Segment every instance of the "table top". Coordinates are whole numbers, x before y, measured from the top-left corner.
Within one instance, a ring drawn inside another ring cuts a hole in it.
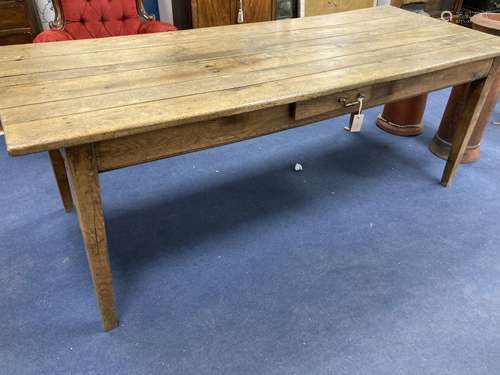
[[[500,42],[497,37],[391,7],[378,7],[337,14],[252,24],[227,26],[165,33],[29,45],[0,47],[0,120],[5,132],[7,148],[11,155],[19,155],[94,142],[129,135],[286,104],[387,81],[414,76],[454,66],[500,56]]]

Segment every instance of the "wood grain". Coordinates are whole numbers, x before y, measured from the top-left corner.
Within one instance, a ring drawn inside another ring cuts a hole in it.
[[[0,30],[15,28],[24,27],[31,27],[26,16],[26,11],[23,2],[11,0],[9,1],[0,1]]]
[[[457,26],[440,24],[430,18],[418,17],[411,17],[402,19],[394,18],[382,26],[371,20],[365,25],[352,25],[348,24],[343,27],[338,27],[326,25],[322,27],[309,28],[302,30],[282,31],[273,33],[260,38],[253,35],[244,34],[236,38],[229,38],[222,36],[218,39],[202,40],[194,40],[189,43],[182,41],[175,40],[168,45],[150,46],[138,48],[121,49],[90,53],[81,53],[66,55],[46,56],[34,58],[28,58],[18,55],[17,59],[0,61],[0,77],[74,69],[107,67],[113,65],[120,65],[125,64],[127,70],[142,69],[153,65],[140,65],[152,60],[156,64],[165,65],[175,62],[184,62],[196,60],[233,56],[289,47],[290,44],[342,36],[348,40],[350,34],[358,38],[360,32],[366,33],[365,40],[372,36],[404,29],[409,30],[408,26],[419,27],[438,27],[442,30],[460,31]],[[182,34],[187,31],[180,31],[176,33]],[[4,48],[10,49],[15,47]]]
[[[343,17],[333,18],[329,15],[299,19],[291,19],[253,24],[233,25],[200,29],[184,30],[174,33],[160,33],[120,36],[107,38],[74,40],[74,41],[43,44],[31,44],[5,48],[0,55],[0,61],[15,61],[21,57],[25,59],[33,59],[42,57],[76,55],[101,52],[137,49],[159,46],[171,46],[175,44],[184,46],[193,42],[229,41],[250,35],[255,39],[266,35],[272,37],[274,33],[355,24],[361,15],[372,20],[385,20],[400,16],[400,10],[392,7],[376,7],[378,8],[358,10],[356,14],[344,13]],[[410,14],[405,17],[417,17],[419,16]]]
[[[51,85],[34,85],[30,87],[21,85],[5,88],[5,96],[0,99],[0,105],[6,122],[23,122],[127,105],[190,95],[206,92],[226,89],[273,80],[289,78],[314,73],[320,70],[340,69],[354,66],[362,57],[365,63],[377,63],[383,50],[390,51],[394,58],[413,56],[415,52],[414,43],[400,45],[397,38],[388,40],[383,37],[374,39],[371,47],[365,46],[366,53],[354,53],[351,49],[345,48],[340,56],[338,49],[325,46],[305,47],[297,50],[292,61],[289,56],[289,50],[277,51],[271,56],[265,53],[242,57],[225,59],[203,64],[183,64],[174,69],[156,70],[158,74],[156,80],[137,80],[135,76],[125,75],[103,90],[102,85],[108,82],[108,77],[92,78],[58,82]],[[459,38],[455,35],[433,39],[432,32],[428,34],[424,33],[419,37],[428,39],[428,43],[418,53],[433,52],[436,46],[442,46],[444,40],[455,41]],[[464,44],[469,41],[465,35],[459,41]],[[58,101],[59,106],[54,106],[54,101]],[[352,43],[357,46],[362,43]]]
[[[148,70],[153,68],[168,69],[173,69],[187,63],[209,64],[215,61],[227,58],[236,58],[256,54],[280,52],[288,50],[293,54],[293,49],[302,47],[341,43],[345,45],[346,35],[355,33],[359,34],[364,30],[368,33],[375,33],[377,28],[375,22],[367,21],[366,25],[322,27],[320,31],[315,28],[302,32],[295,30],[288,32],[281,32],[265,35],[265,40],[253,43],[243,40],[243,49],[239,49],[230,41],[221,38],[220,42],[205,41],[208,45],[183,46],[172,52],[158,47],[151,49],[147,47],[143,49],[134,48],[132,52],[118,51],[124,54],[118,59],[111,54],[106,54],[104,59],[100,62],[90,55],[92,67],[86,67],[80,63],[68,66],[63,70],[56,70],[55,62],[59,61],[57,57],[37,57],[38,65],[30,68],[35,70],[30,72],[24,71],[19,75],[10,75],[0,78],[0,87],[7,87],[15,85],[44,83],[49,84],[53,82],[81,77],[85,80],[94,76],[103,76],[110,75],[109,80],[112,80],[111,74],[118,72],[132,76],[136,74],[147,74]],[[387,21],[387,26],[397,27],[412,26],[416,28],[425,24],[422,19],[403,22],[392,18]],[[66,59],[66,64],[75,64],[74,59]],[[6,64],[5,69],[17,69],[11,64]],[[383,32],[382,28],[377,33]],[[225,43],[222,47],[220,43]]]
[[[35,14],[31,0],[0,0],[0,46],[13,44],[26,43],[31,43],[34,37],[39,29]],[[2,55],[0,52],[0,60],[2,59]]]
[[[465,101],[462,114],[459,120],[453,137],[451,151],[440,183],[444,186],[450,186],[469,143],[489,94],[497,79],[498,74],[500,74],[500,58],[496,58],[491,68],[491,70],[487,78],[472,82],[468,91]]]
[[[476,80],[487,76],[491,68],[492,60],[486,60],[452,68],[442,71],[433,72],[418,76],[388,83],[383,83],[336,94],[306,101],[296,103],[294,113],[295,120],[300,120],[339,110],[345,107],[341,99],[346,99],[347,103],[355,102],[359,95],[364,95],[363,107],[367,108],[404,99],[413,97],[420,94],[437,90],[452,85],[458,85],[462,83]],[[347,109],[347,113],[357,110],[357,106],[351,110]]]
[[[49,150],[49,156],[51,163],[53,171],[64,208],[66,212],[72,211],[73,207],[73,202],[71,194],[71,190],[66,172],[64,159],[62,155],[60,150]]]
[[[428,53],[416,59],[412,56],[392,59],[389,68],[385,62],[378,62],[332,70],[327,66],[315,73],[307,69],[315,68],[315,63],[303,66],[303,71],[292,70],[292,76],[287,76],[283,69],[263,75],[255,74],[248,74],[234,81],[230,77],[218,80],[217,86],[204,91],[199,82],[195,85],[191,85],[181,96],[135,104],[56,117],[40,119],[33,121],[9,123],[9,116],[32,116],[31,111],[23,111],[1,110],[8,150],[13,155],[101,140],[139,133],[151,130],[241,113],[284,104],[288,104],[351,89],[423,74],[452,67],[460,63],[474,62],[480,56],[484,60],[484,46],[479,43],[468,47],[467,51],[453,49],[445,53],[441,51]],[[190,90],[198,90],[202,88],[202,93],[189,94]],[[492,50],[490,45],[489,54],[494,55],[500,52]],[[328,61],[317,63],[328,65]]]
[[[500,54],[500,42],[494,37],[390,7],[383,7],[344,13],[262,24],[262,29],[251,25],[210,28],[211,34],[197,41],[190,32],[167,33],[173,36],[140,39],[136,37],[126,42],[117,39],[117,49],[113,50],[108,41],[93,40],[95,52],[71,53],[65,50],[75,48],[66,44],[31,50],[32,57],[13,58],[18,49],[5,49],[9,58],[0,62],[0,118],[5,130],[8,151],[13,155],[56,149],[125,136],[288,104],[386,82],[391,82],[493,58]],[[376,18],[387,20],[380,25]]]
[[[234,8],[234,0],[191,0],[192,7],[193,23],[193,28],[202,28],[214,26],[229,25],[235,23]]]
[[[111,272],[108,253],[108,248],[102,207],[97,167],[93,145],[84,145],[65,149],[65,155],[66,167],[70,180],[80,225],[93,282],[95,289],[104,330],[109,331],[117,326]]]
[[[247,23],[259,22],[270,21],[273,19],[274,8],[275,4],[273,0],[244,0],[244,14],[245,12],[244,22]]]
[[[152,132],[96,143],[96,153],[100,172],[168,157],[235,142],[284,130],[352,112],[352,108],[346,108],[337,100],[342,97],[352,101],[360,94],[365,95],[365,108],[439,89],[451,83],[474,80],[487,75],[491,67],[491,61],[483,61],[443,71],[433,72],[426,75],[357,89],[309,101],[296,103],[293,107],[286,105],[239,115],[168,128]]]
[[[207,121],[203,121],[191,124],[163,129],[138,135],[124,137],[114,140],[99,142],[95,144],[98,163],[98,168],[101,172],[150,161],[169,157],[265,135],[328,118],[331,113],[324,117],[319,116],[305,120],[295,121],[291,115],[291,108],[287,104],[278,107]]]

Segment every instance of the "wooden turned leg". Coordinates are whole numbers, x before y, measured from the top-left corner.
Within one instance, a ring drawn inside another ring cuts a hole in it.
[[[449,186],[452,182],[458,166],[462,160],[472,136],[475,130],[487,100],[489,94],[496,81],[499,71],[500,59],[495,59],[488,77],[471,83],[463,102],[462,112],[459,117],[455,131],[453,136],[450,154],[440,183],[444,186]]]
[[[52,150],[54,151],[49,151],[49,155],[53,170],[56,180],[58,188],[65,211],[68,212],[72,211],[73,207],[73,202],[69,183],[65,167],[64,160],[63,156],[59,150]]]
[[[103,326],[105,331],[109,331],[117,326],[112,279],[109,260],[104,218],[101,201],[98,173],[93,145],[84,145],[66,149],[66,167],[75,199],[75,203],[93,282],[95,289]]]

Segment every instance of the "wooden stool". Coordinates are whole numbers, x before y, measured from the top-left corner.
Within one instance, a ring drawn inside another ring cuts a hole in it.
[[[464,84],[453,88],[447,107],[438,131],[432,140],[429,146],[430,150],[437,156],[443,159],[447,160],[451,147],[451,141],[456,130],[457,122],[463,107],[464,99],[471,88],[469,84]],[[462,161],[462,163],[472,162],[478,159],[480,155],[480,143],[485,130],[497,102],[498,92],[500,88],[500,77],[499,75],[493,88],[488,95],[486,103],[481,113],[476,127]],[[474,29],[495,35],[500,36],[500,14],[490,13],[483,13],[472,17],[471,21]]]

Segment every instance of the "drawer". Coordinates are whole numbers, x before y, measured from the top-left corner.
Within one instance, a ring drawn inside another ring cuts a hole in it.
[[[7,31],[0,31],[0,46],[7,45],[32,43],[33,35],[30,28],[23,28],[21,29],[15,29]]]
[[[11,0],[7,1],[0,0],[0,30],[3,30],[16,28],[29,27],[29,22],[27,18],[25,8],[23,3],[18,1]]]
[[[355,113],[359,110],[359,104],[357,100],[361,95],[363,99],[363,107],[368,108],[416,96],[428,92],[477,80],[487,76],[491,68],[492,60],[481,61],[415,76],[399,79],[389,82],[372,84],[358,89],[349,90],[295,103],[292,115],[296,121],[301,121],[327,115],[334,117],[344,114]]]

